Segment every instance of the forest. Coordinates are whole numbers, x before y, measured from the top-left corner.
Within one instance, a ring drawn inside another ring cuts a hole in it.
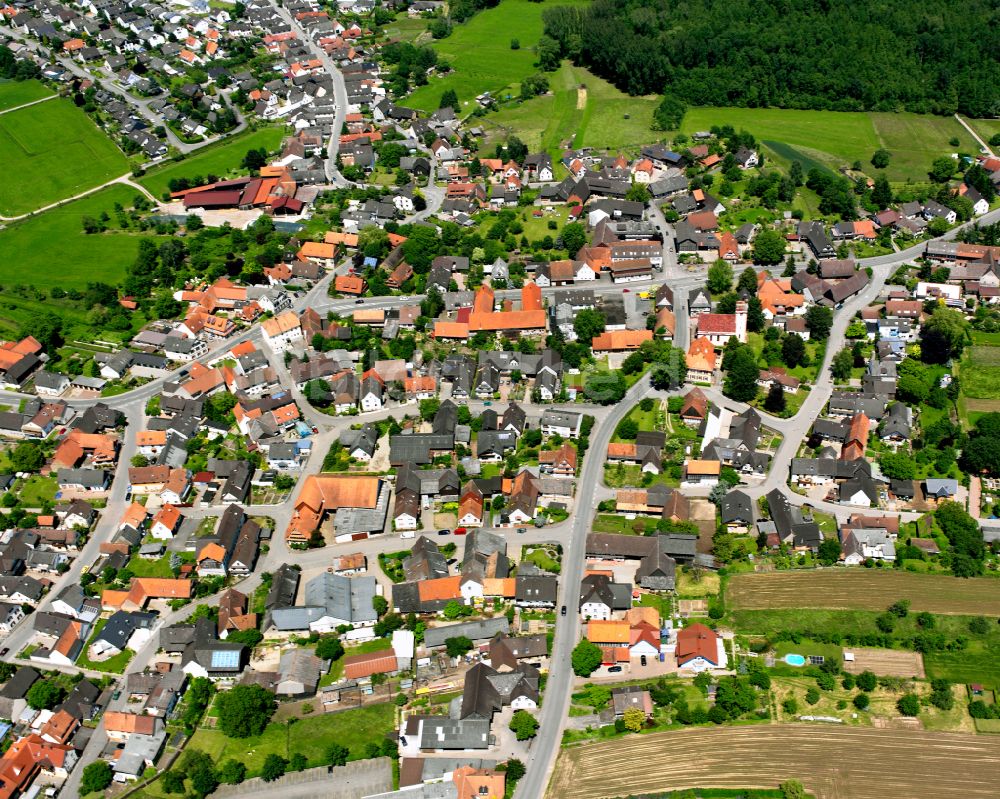
[[[887,2],[880,0],[688,0],[595,0],[588,6],[571,5],[548,8],[544,14],[545,36],[555,41],[562,53],[632,95],[665,94],[689,105],[800,108],[845,111],[899,111],[991,117],[1000,115],[1000,11],[993,0]]]

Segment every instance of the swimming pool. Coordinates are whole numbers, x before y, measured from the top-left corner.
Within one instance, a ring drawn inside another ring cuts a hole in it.
[[[787,665],[798,667],[805,665],[806,660],[804,656],[797,654],[788,654],[783,658]]]

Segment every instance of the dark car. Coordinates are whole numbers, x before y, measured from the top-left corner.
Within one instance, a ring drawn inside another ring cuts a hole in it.
[[[645,655],[641,655],[641,657],[640,661],[642,666],[646,666],[647,664],[647,656]]]
[[[9,652],[9,648],[6,647],[1,650],[0,651],[0,657],[6,656]]]
[[[364,300],[360,298],[359,298],[355,300],[355,304],[363,304],[364,302]]]
[[[437,533],[439,535],[449,535],[451,531],[447,529],[439,529]]]
[[[618,673],[622,672],[622,667],[620,666],[612,666],[608,668],[608,673]]]
[[[517,534],[526,534],[527,531],[526,528],[520,527],[522,528],[517,528]]]
[[[567,615],[567,606],[563,605],[561,608],[561,615],[563,616]]]

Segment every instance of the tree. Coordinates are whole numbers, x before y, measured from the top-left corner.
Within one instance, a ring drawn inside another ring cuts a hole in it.
[[[877,686],[877,677],[871,670],[865,670],[858,674],[855,681],[858,688],[863,691],[870,692],[874,690]]]
[[[711,294],[716,295],[724,293],[731,289],[733,280],[733,271],[731,266],[724,260],[718,258],[708,270],[706,286]]]
[[[871,159],[871,164],[878,169],[884,169],[888,167],[890,161],[891,155],[889,151],[883,148],[879,148],[874,153]]]
[[[832,360],[831,367],[831,372],[834,378],[838,380],[846,380],[850,378],[854,361],[851,349],[845,347],[838,352]]]
[[[927,363],[945,363],[950,359],[960,357],[965,345],[967,325],[961,311],[940,307],[935,309],[930,318],[923,323],[920,330],[921,342],[921,360]]]
[[[509,727],[515,734],[517,741],[532,739],[536,735],[539,727],[539,723],[537,719],[525,710],[518,710],[513,713]]]
[[[439,108],[451,108],[457,111],[459,108],[459,102],[456,91],[452,88],[443,91],[439,105]]]
[[[379,617],[383,616],[387,612],[389,607],[388,602],[383,596],[375,595],[372,599],[372,606]]]
[[[644,727],[646,723],[646,714],[640,707],[628,707],[623,714],[623,719],[626,729],[633,732],[640,732]]]
[[[891,479],[906,480],[911,480],[916,477],[917,469],[916,463],[912,457],[904,452],[888,452],[882,454],[879,458],[879,466],[885,476]]]
[[[750,296],[747,302],[747,329],[751,332],[761,332],[764,328],[766,324],[766,319],[763,312],[763,307],[759,298],[755,294]]]
[[[582,224],[578,222],[573,222],[564,226],[560,235],[564,247],[572,257],[586,244],[587,238],[586,232]]]
[[[968,624],[968,627],[971,632],[976,635],[984,635],[988,633],[991,627],[991,625],[985,617],[979,616],[971,618]]]
[[[678,130],[686,112],[686,106],[684,102],[671,94],[665,92],[653,115],[653,129],[661,131],[668,130]]]
[[[802,783],[797,780],[789,780],[780,784],[779,788],[782,794],[782,799],[806,799],[806,794]]]
[[[185,777],[183,773],[177,770],[171,770],[164,773],[161,779],[161,783],[164,791],[168,794],[183,794],[185,791]]]
[[[755,238],[752,252],[754,262],[763,265],[774,265],[780,263],[784,257],[786,245],[785,239],[778,231],[767,228],[758,233]]]
[[[767,411],[773,414],[780,414],[784,412],[786,408],[786,401],[785,392],[780,383],[776,381],[772,381],[763,405]]]
[[[220,767],[218,774],[220,781],[227,784],[240,784],[245,780],[247,770],[245,765],[241,762],[232,758],[228,758]]]
[[[261,770],[261,778],[266,782],[270,782],[279,779],[286,773],[287,765],[285,758],[275,753],[270,753],[266,757]]]
[[[920,701],[918,696],[913,693],[906,693],[897,701],[896,706],[901,715],[912,717],[919,715],[920,709]]]
[[[315,653],[320,659],[333,661],[338,659],[344,655],[344,647],[340,640],[336,638],[328,637],[320,640],[316,646]]]
[[[885,209],[892,203],[893,197],[892,190],[887,177],[883,174],[879,174],[875,179],[872,191],[871,198],[872,203],[879,209]]]
[[[603,654],[600,647],[586,639],[582,639],[572,651],[571,661],[574,673],[578,676],[588,677],[599,667],[603,659]]]
[[[467,636],[457,636],[446,639],[445,643],[448,656],[453,658],[462,656],[472,649],[473,643]]]
[[[338,743],[333,743],[327,751],[327,762],[334,767],[338,767],[346,765],[350,754],[348,748]]]
[[[265,149],[249,149],[246,153],[242,161],[242,167],[250,171],[259,171],[267,162],[267,154]]]
[[[110,785],[113,779],[113,773],[111,767],[108,762],[102,759],[100,759],[88,764],[83,770],[80,785],[80,790],[82,795],[102,791]]]
[[[219,726],[223,733],[231,738],[245,738],[262,734],[268,723],[276,705],[274,695],[259,685],[236,685],[230,690],[220,694],[216,702],[219,713]]]
[[[506,775],[508,782],[513,782],[515,783],[523,777],[526,772],[526,768],[522,761],[518,759],[509,759],[506,764]]]
[[[786,366],[793,368],[804,363],[806,356],[806,349],[804,340],[797,333],[789,333],[783,337],[781,347],[782,359]]]
[[[635,440],[639,431],[637,422],[631,418],[627,417],[618,424],[616,431],[616,435],[625,440]]]
[[[818,557],[821,563],[828,566],[837,563],[839,559],[841,551],[840,545],[836,538],[826,538],[821,543],[818,550]]]
[[[28,705],[35,710],[49,710],[64,699],[65,690],[62,686],[51,680],[39,680],[32,685],[25,696]]]
[[[10,455],[11,462],[16,471],[35,472],[39,471],[46,461],[45,455],[39,444],[32,442],[20,442],[13,450]]]
[[[757,380],[759,376],[759,369],[752,350],[746,346],[740,346],[732,353],[726,372],[723,388],[723,392],[727,397],[742,402],[749,402],[756,398],[758,391]]]
[[[828,338],[833,322],[833,310],[827,307],[818,305],[812,305],[807,312],[805,318],[805,324],[810,333],[812,338],[822,340]]]
[[[300,752],[295,752],[288,761],[288,771],[302,771],[306,769],[308,765],[308,761],[305,755]],[[377,745],[373,745],[377,748]]]
[[[604,332],[606,325],[605,318],[603,314],[595,309],[590,308],[586,308],[579,311],[574,319],[573,326],[578,338],[589,347],[593,338]]]
[[[429,398],[420,401],[419,408],[421,419],[425,421],[431,421],[436,415],[440,407],[440,400],[436,398]]]
[[[933,161],[928,174],[932,181],[938,183],[945,183],[949,181],[957,170],[957,161],[949,156],[941,156]]]
[[[757,272],[751,266],[747,266],[740,274],[737,284],[737,292],[742,294],[744,293],[752,295],[756,294],[757,288]]]

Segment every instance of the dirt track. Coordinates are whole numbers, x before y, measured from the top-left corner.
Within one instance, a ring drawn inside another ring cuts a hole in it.
[[[784,779],[797,778],[819,799],[910,799],[962,797],[968,799],[997,797],[1000,768],[1000,750],[994,737],[902,730],[783,724],[687,729],[583,745],[562,750],[547,793],[548,799],[598,799],[696,787],[745,788],[774,788]]]

